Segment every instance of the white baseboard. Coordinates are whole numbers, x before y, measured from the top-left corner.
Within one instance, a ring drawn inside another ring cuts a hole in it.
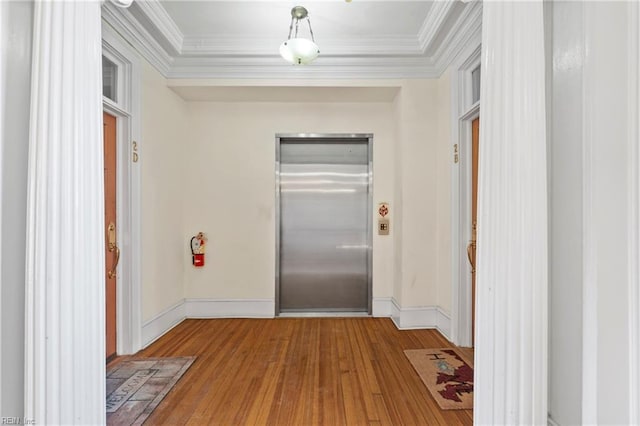
[[[392,319],[399,330],[408,329],[431,328],[436,328],[437,324],[437,308],[432,306],[408,307],[401,307],[395,299],[392,299],[393,310]]]
[[[451,336],[451,320],[450,316],[439,307],[437,307],[436,327],[438,330],[447,340],[452,341]]]
[[[187,318],[274,318],[275,314],[275,299],[186,299],[185,301]]]
[[[442,309],[436,306],[405,307],[401,307],[393,297],[391,300],[391,318],[398,329],[402,330],[427,328],[432,329],[437,329],[447,340],[451,341],[450,335],[451,327],[451,318]]]
[[[142,338],[143,348],[148,346],[181,322],[187,318],[274,318],[275,312],[275,299],[183,299],[160,313],[144,323],[142,329]],[[438,307],[430,306],[401,308],[394,298],[377,298],[372,301],[372,316],[377,317],[391,317],[397,328],[401,330],[425,328],[437,329],[444,337],[450,340],[451,322],[450,317]]]
[[[145,348],[166,333],[185,319],[186,315],[185,301],[184,299],[166,309],[143,324],[142,331],[142,348]]]
[[[401,329],[401,309],[395,298],[391,298],[391,318],[394,323],[398,329]]]
[[[372,303],[372,317],[391,317],[393,311],[392,298],[388,297],[389,298],[373,298]]]

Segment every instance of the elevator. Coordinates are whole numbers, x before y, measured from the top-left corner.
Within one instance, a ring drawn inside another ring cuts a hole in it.
[[[277,135],[276,140],[276,309],[279,314],[310,314],[371,313],[372,181],[372,134],[346,134],[334,135],[300,134],[296,135]]]

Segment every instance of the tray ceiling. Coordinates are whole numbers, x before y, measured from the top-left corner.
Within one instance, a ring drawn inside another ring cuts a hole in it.
[[[136,0],[129,9],[118,9],[106,2],[103,8],[103,20],[133,45],[168,78],[402,78],[439,76],[459,52],[470,46],[475,47],[479,44],[481,21],[481,3],[455,0],[435,1],[393,1],[355,0],[348,2],[337,0],[292,1]],[[311,65],[298,67],[287,64],[278,54],[279,45],[287,38],[291,7],[301,4],[308,9],[316,41],[322,53]]]

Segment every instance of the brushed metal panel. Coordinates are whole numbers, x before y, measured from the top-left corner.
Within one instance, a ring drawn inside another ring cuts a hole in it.
[[[368,311],[369,261],[368,214],[369,192],[368,143],[297,143],[282,143],[280,147],[280,289],[279,294],[280,311]]]

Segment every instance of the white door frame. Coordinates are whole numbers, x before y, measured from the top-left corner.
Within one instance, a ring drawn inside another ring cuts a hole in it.
[[[116,90],[117,103],[103,96],[103,110],[117,118],[116,148],[117,154],[117,239],[122,252],[116,276],[117,300],[117,317],[116,321],[117,355],[132,354],[141,349],[142,324],[141,311],[140,222],[140,157],[140,71],[137,57],[112,31],[107,25],[103,25],[102,37],[103,55],[118,66]]]
[[[454,343],[460,346],[468,347],[472,345],[472,290],[471,269],[467,258],[466,247],[471,238],[472,183],[472,121],[480,116],[480,102],[473,103],[471,73],[481,62],[481,46],[479,45],[465,57],[463,62],[458,66],[452,79],[452,141],[454,141],[454,162],[452,166],[452,251],[452,339]]]

